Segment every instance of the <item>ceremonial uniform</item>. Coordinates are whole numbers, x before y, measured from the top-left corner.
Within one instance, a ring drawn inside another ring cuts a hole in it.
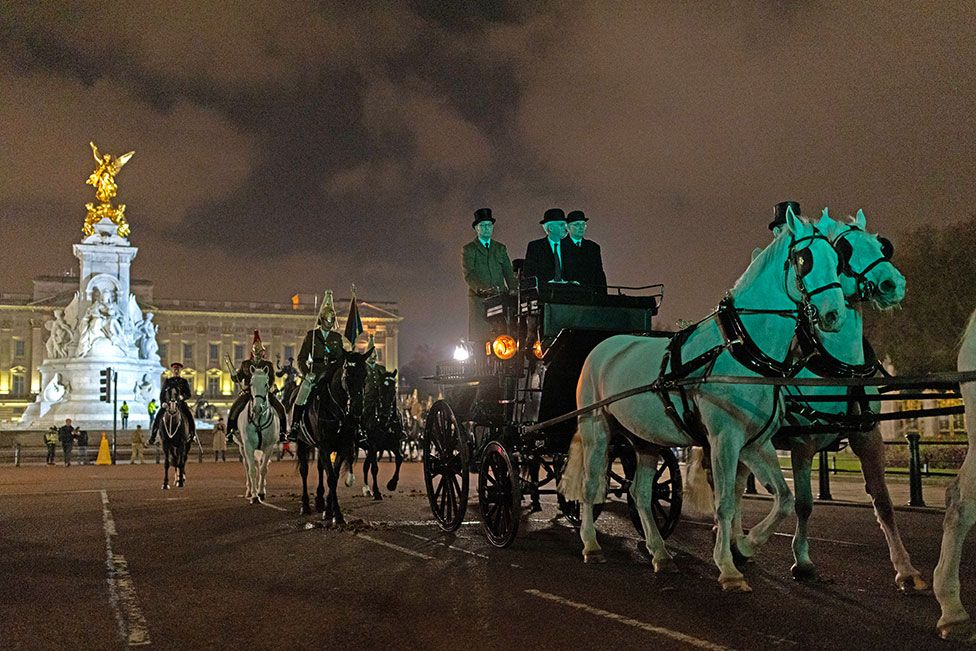
[[[464,279],[468,287],[469,316],[468,323],[468,340],[481,343],[491,338],[491,324],[485,319],[483,298],[493,293],[515,291],[517,286],[511,260],[504,244],[489,238],[484,240],[477,237],[462,248],[462,267]],[[496,222],[489,209],[479,209],[475,214],[473,227],[484,221]]]
[[[177,405],[189,427],[191,439],[196,439],[195,423],[189,407],[186,401],[192,394],[189,383],[185,378],[178,376],[173,376],[164,380],[160,393],[160,404],[176,400]],[[163,418],[155,418],[153,424],[149,444],[154,444]]]
[[[263,369],[269,379],[269,402],[278,414],[282,433],[286,429],[287,423],[285,409],[274,391],[276,387],[271,380],[275,375],[274,365],[269,361],[264,359],[248,359],[243,361],[240,368],[233,377],[234,380],[241,383],[241,391],[228,412],[228,438],[232,438],[233,433],[238,430],[238,418],[251,398],[250,388],[252,376],[256,369]]]

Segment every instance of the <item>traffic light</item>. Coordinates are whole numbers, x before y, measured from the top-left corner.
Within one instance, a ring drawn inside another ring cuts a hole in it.
[[[100,401],[110,403],[112,402],[112,368],[106,368],[100,371]]]

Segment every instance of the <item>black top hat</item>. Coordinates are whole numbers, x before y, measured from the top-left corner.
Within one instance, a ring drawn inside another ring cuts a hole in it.
[[[582,210],[574,210],[566,215],[566,221],[570,223],[578,221],[583,221],[587,223],[588,219]]]
[[[566,221],[566,216],[563,210],[558,208],[551,208],[545,211],[543,219],[538,223],[544,224],[555,221]]]
[[[472,223],[472,227],[483,221],[489,221],[495,223],[496,220],[492,217],[492,213],[490,208],[478,208],[474,213],[474,219]]]
[[[800,216],[801,214],[800,204],[795,201],[784,201],[774,205],[774,219],[768,225],[769,230],[773,230],[777,227],[786,224],[786,219],[787,209],[791,207],[795,216]]]

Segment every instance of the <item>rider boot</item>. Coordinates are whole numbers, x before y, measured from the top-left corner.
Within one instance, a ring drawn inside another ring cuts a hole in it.
[[[296,404],[293,408],[292,421],[291,427],[285,439],[291,442],[297,442],[302,422],[305,409],[305,405]]]

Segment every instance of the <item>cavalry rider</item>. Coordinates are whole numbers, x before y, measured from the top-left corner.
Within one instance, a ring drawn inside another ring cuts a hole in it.
[[[565,240],[567,257],[567,280],[604,291],[607,285],[606,275],[603,268],[601,249],[599,245],[591,240],[584,238],[588,219],[582,210],[573,210],[566,215],[569,237]]]
[[[345,357],[344,337],[334,329],[336,322],[336,313],[333,302],[332,290],[326,292],[317,320],[317,324],[314,329],[307,331],[298,356],[298,365],[303,377],[295,403],[288,440],[297,441],[302,422],[306,404],[312,391],[319,382],[331,382],[333,375],[341,366]]]
[[[284,366],[278,365],[278,369],[275,374],[276,377],[285,378],[285,381],[281,391],[281,402],[284,404],[291,404],[291,397],[293,392],[297,390],[297,381],[298,371],[294,364],[294,357],[288,357],[287,362]]]
[[[174,361],[171,365],[171,377],[165,379],[161,387],[159,400],[160,404],[175,400],[184,420],[187,424],[190,431],[191,440],[196,440],[196,432],[194,419],[186,400],[192,396],[190,386],[187,380],[180,376],[184,365]],[[164,418],[160,416],[153,419],[152,430],[148,443],[154,446],[160,426]]]
[[[260,337],[259,331],[255,329],[252,345],[251,358],[243,361],[240,368],[233,377],[234,380],[241,383],[241,391],[228,412],[228,429],[227,438],[228,442],[233,442],[233,435],[238,429],[238,418],[245,407],[251,399],[250,387],[252,375],[256,369],[264,369],[269,379],[269,403],[277,411],[281,427],[279,440],[284,442],[284,433],[287,423],[285,410],[275,392],[276,387],[271,379],[275,377],[274,365],[266,359],[267,351]]]
[[[462,267],[464,279],[468,287],[469,312],[468,317],[468,340],[480,345],[491,338],[492,326],[485,316],[484,298],[492,294],[503,292],[513,293],[518,289],[511,260],[504,244],[492,239],[495,220],[490,208],[480,208],[474,212],[472,227],[475,232],[475,239],[464,245],[462,252]]]
[[[372,351],[366,361],[367,369],[367,374],[366,383],[364,391],[364,405],[375,410],[379,407],[380,395],[380,387],[383,378],[386,374],[387,370],[385,366],[377,363],[377,356],[375,348],[374,335],[370,334],[368,339],[368,343],[366,349]]]

